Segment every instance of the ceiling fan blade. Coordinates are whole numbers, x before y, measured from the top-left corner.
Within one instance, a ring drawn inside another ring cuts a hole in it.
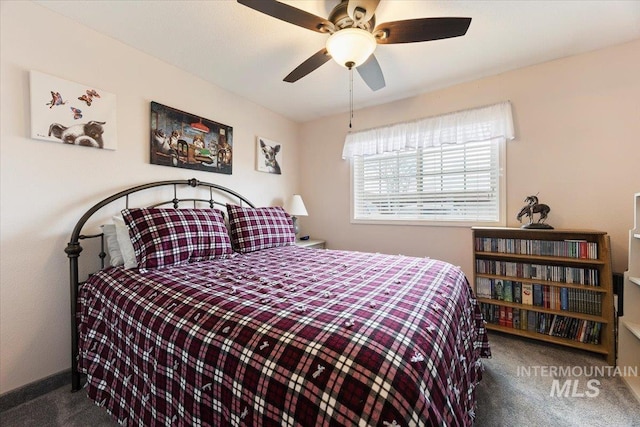
[[[384,23],[377,26],[373,33],[377,36],[379,31],[383,33],[383,37],[377,37],[377,43],[382,44],[409,43],[449,38],[461,36],[465,35],[471,23],[471,18],[445,17],[439,17],[435,18],[425,18],[397,21]]]
[[[384,88],[386,84],[384,78],[381,68],[374,54],[372,54],[364,63],[356,68],[358,72],[367,85],[374,91]]]
[[[236,0],[241,4],[260,12],[273,17],[298,26],[318,32],[324,33],[327,32],[326,28],[333,28],[333,24],[324,18],[315,15],[289,5],[273,0]]]
[[[286,82],[292,83],[307,75],[321,66],[331,59],[331,57],[325,47],[310,57],[301,64],[296,68],[288,75],[283,79]]]
[[[347,12],[350,18],[355,21],[368,22],[374,15],[380,0],[349,0],[347,10]],[[356,15],[356,8],[362,10],[365,15],[361,17]]]

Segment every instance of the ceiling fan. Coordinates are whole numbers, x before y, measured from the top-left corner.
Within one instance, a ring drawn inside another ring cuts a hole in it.
[[[285,82],[295,82],[318,68],[332,58],[341,65],[349,69],[355,68],[369,87],[375,91],[385,87],[385,80],[379,64],[373,53],[377,44],[411,43],[456,37],[466,35],[472,18],[451,17],[421,18],[388,22],[375,26],[375,12],[380,0],[342,0],[331,12],[327,20],[315,15],[275,0],[236,0],[241,4],[273,17],[313,31],[330,34],[325,47],[321,49],[306,60],[284,78]]]

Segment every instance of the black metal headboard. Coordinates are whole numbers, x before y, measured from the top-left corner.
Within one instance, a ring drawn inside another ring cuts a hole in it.
[[[173,198],[155,203],[145,207],[156,207],[166,205],[171,205],[176,209],[180,207],[180,203],[193,203],[194,207],[199,203],[207,204],[211,209],[217,205],[225,206],[225,202],[216,201],[214,197],[222,195],[225,199],[234,200],[240,205],[254,206],[247,198],[232,190],[216,184],[205,182],[193,178],[188,180],[171,180],[154,182],[136,186],[119,192],[102,200],[89,209],[80,219],[75,226],[65,252],[69,258],[70,268],[71,325],[72,335],[72,391],[80,390],[80,374],[78,370],[78,334],[76,316],[78,288],[80,283],[78,265],[79,257],[83,249],[80,242],[86,239],[100,239],[100,249],[99,256],[102,268],[104,268],[104,260],[106,256],[103,233],[82,235],[83,228],[89,219],[97,212],[108,205],[124,199],[125,203],[125,208],[129,208],[129,195],[143,191],[160,187],[173,187]],[[186,186],[194,188],[200,187],[209,189],[209,198],[178,198],[179,189]]]

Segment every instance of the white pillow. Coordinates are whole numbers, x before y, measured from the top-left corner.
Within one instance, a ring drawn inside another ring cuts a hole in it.
[[[125,269],[130,269],[138,267],[136,259],[134,248],[130,238],[128,228],[121,216],[117,215],[113,217],[113,222],[115,226],[117,239],[124,262]]]
[[[117,237],[115,224],[105,224],[101,226],[104,235],[106,239],[107,247],[107,251],[109,255],[110,265],[113,267],[119,266],[124,264],[124,260]]]

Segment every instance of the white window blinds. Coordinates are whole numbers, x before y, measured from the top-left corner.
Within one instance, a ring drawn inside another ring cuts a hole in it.
[[[503,152],[505,139],[513,138],[510,103],[503,103],[500,108],[484,107],[496,111],[509,112],[501,119],[490,120],[487,114],[454,113],[451,117],[442,116],[437,119],[440,124],[447,123],[449,127],[437,130],[435,126],[430,125],[428,142],[423,139],[425,133],[416,130],[425,126],[408,126],[401,132],[397,132],[401,125],[392,126],[394,131],[380,129],[366,133],[376,139],[360,146],[359,151],[369,151],[373,148],[374,153],[352,155],[352,213],[354,221],[432,221],[452,223],[477,223],[498,225],[503,222]],[[452,135],[459,135],[464,142],[451,142]],[[384,144],[385,134],[396,142],[390,144]],[[473,116],[479,121],[473,123],[465,121]],[[345,142],[345,151],[351,151]],[[455,119],[457,114],[464,114]]]
[[[500,188],[500,142],[495,140],[455,145],[449,145],[418,150],[355,157],[353,164],[353,214],[355,220],[422,220],[456,222],[498,222],[500,210],[499,192]]]

